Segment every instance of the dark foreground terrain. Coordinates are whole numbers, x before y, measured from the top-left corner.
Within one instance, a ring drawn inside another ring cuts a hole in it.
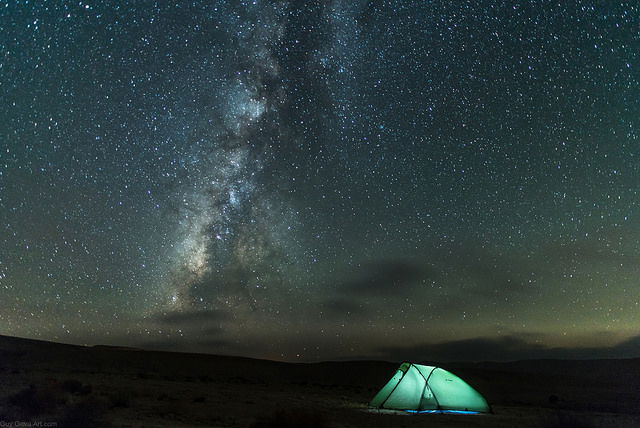
[[[242,358],[206,355],[156,352],[106,347],[90,348],[0,336],[0,427],[35,426],[45,427],[156,426],[176,427],[199,426],[285,427],[289,426],[330,427],[418,427],[640,427],[640,359],[579,361],[541,360],[506,363],[448,364],[439,365],[462,377],[486,397],[495,412],[490,415],[410,415],[400,412],[383,413],[368,410],[366,404],[395,371],[397,363],[363,361],[292,364]]]

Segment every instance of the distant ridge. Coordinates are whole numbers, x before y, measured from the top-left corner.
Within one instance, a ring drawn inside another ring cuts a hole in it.
[[[402,361],[378,360],[363,356],[359,359],[347,360],[342,359],[301,363],[288,363],[281,361],[250,357],[209,353],[159,350],[152,348],[147,349],[138,347],[115,345],[82,345],[5,335],[0,335],[0,352],[6,351],[46,347],[54,347],[63,348],[68,350],[75,349],[79,350],[145,352],[172,355],[199,355],[227,359],[239,359],[251,361],[267,361],[282,364],[318,364],[363,363],[379,363],[395,365]],[[620,358],[580,358],[539,358],[521,359],[509,361],[451,361],[445,362],[435,359],[422,359],[413,361],[422,364],[438,364],[445,367],[480,368],[494,370],[518,371],[522,370],[545,371],[562,372],[576,367],[587,368],[592,364],[608,366],[614,366],[619,363],[623,364],[640,365],[640,357]]]
[[[22,347],[27,346],[60,346],[65,347],[84,348],[87,346],[45,340],[20,337],[16,336],[0,335],[0,346],[18,346]]]
[[[94,345],[90,347],[98,350],[102,349],[103,350],[110,350],[129,351],[145,351],[144,349],[140,348],[124,346],[106,345]]]

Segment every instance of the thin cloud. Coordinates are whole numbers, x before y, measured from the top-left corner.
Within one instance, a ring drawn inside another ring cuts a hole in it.
[[[635,358],[640,357],[640,336],[635,336],[616,345],[603,347],[548,347],[539,343],[533,343],[525,338],[532,339],[531,335],[509,335],[496,338],[481,337],[430,344],[422,344],[407,346],[380,347],[374,351],[379,357],[390,360],[435,361],[512,361],[534,359],[591,359],[614,358]]]
[[[218,310],[198,310],[200,311],[174,312],[169,312],[156,315],[156,320],[164,324],[177,325],[203,325],[224,322],[231,319],[230,314],[224,311]]]
[[[399,293],[403,293],[414,284],[423,279],[428,278],[431,274],[429,270],[412,263],[405,261],[382,260],[375,263],[370,263],[362,267],[359,271],[355,273],[355,278],[338,286],[338,290],[344,294],[349,295],[380,296],[387,296]]]

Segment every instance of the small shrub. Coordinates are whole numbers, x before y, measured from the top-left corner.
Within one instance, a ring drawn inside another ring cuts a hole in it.
[[[31,386],[8,397],[8,403],[11,405],[16,407],[21,415],[28,416],[37,416],[45,413],[49,413],[54,411],[60,399],[56,396],[52,390],[48,389],[39,389],[32,385]]]
[[[21,419],[23,416],[21,412],[16,408],[12,406],[4,406],[0,405],[0,421],[13,421]]]
[[[125,394],[120,393],[118,394],[111,394],[109,397],[110,404],[110,408],[129,408],[130,406],[130,398],[129,396]]]
[[[62,382],[61,386],[62,390],[71,394],[79,394],[82,389],[83,386],[81,382],[75,379],[69,379]]]
[[[292,410],[278,410],[272,417],[262,421],[258,421],[251,425],[251,428],[295,428],[299,427],[310,428],[330,428],[330,423],[324,415],[317,412],[298,409],[299,410],[294,409]]]
[[[565,412],[558,412],[548,417],[542,426],[545,428],[596,428],[595,424],[585,417]]]
[[[106,408],[106,404],[95,399],[86,399],[78,403],[66,409],[66,410],[59,422],[59,426],[74,428],[97,427],[108,427],[111,425],[105,420]]]
[[[212,382],[213,380],[210,376],[206,375],[201,375],[197,378],[202,382],[206,382],[204,383]]]

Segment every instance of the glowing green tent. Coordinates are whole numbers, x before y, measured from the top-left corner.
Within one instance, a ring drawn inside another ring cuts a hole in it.
[[[441,368],[404,362],[391,379],[375,396],[370,403],[371,407],[419,412],[490,412],[490,406],[481,394],[474,389],[463,380],[455,375]]]

